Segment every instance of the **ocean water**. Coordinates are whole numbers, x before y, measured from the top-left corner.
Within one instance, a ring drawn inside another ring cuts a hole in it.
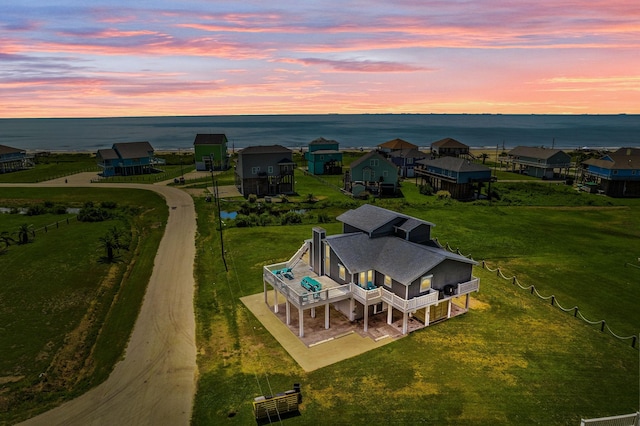
[[[149,141],[156,150],[188,150],[193,148],[193,142],[197,133],[226,133],[232,148],[239,149],[249,146],[279,144],[295,149],[306,147],[309,142],[319,137],[337,140],[342,148],[369,148],[395,138],[400,138],[426,149],[433,142],[449,136],[474,148],[512,148],[519,145],[552,147],[570,150],[584,147],[593,148],[640,147],[640,115],[538,115],[448,114],[360,114],[354,115],[331,114],[325,115],[200,116],[137,117],[125,118],[55,118],[33,119],[0,119],[0,144],[22,149],[32,150],[93,152],[119,142]]]

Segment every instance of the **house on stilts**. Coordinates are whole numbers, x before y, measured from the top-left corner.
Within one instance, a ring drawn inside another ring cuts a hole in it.
[[[298,313],[299,336],[304,337],[304,322],[305,312],[315,317],[316,309],[324,309],[325,330],[331,327],[330,305],[351,321],[361,321],[366,332],[372,315],[386,315],[387,325],[400,319],[402,334],[407,334],[409,318],[417,319],[425,326],[468,311],[471,293],[479,290],[479,279],[471,274],[476,261],[447,251],[431,238],[432,223],[366,203],[356,209],[347,211],[337,218],[343,225],[343,233],[329,236],[320,226],[313,229],[312,235],[287,262],[263,266],[264,302],[269,304],[268,292],[275,289],[273,311],[277,314],[283,297],[287,325],[291,324],[292,310]],[[454,305],[454,299],[465,301]]]

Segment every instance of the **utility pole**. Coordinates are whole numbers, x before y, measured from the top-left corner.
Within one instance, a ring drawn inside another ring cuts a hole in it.
[[[213,164],[214,158],[213,154],[210,155],[211,165],[210,170],[211,174],[212,186],[212,192],[214,196],[216,201],[217,213],[219,225],[219,229],[221,248],[221,255],[226,272],[228,272],[228,267],[226,262],[224,246],[223,239],[223,226],[221,216],[220,204],[219,199],[218,188],[214,178],[214,168]]]

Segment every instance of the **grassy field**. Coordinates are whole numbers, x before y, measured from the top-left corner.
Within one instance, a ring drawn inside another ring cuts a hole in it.
[[[286,420],[288,424],[348,424],[381,423],[474,424],[576,424],[584,418],[635,412],[638,408],[638,352],[627,340],[621,341],[559,309],[479,267],[474,272],[483,282],[468,314],[422,330],[379,349],[307,374],[300,368],[241,303],[239,297],[262,291],[261,266],[289,258],[311,234],[312,223],[283,227],[227,228],[224,234],[228,274],[222,267],[212,205],[198,201],[199,227],[196,306],[200,378],[193,423],[197,425],[222,423],[245,424],[252,422],[252,397],[289,390],[294,382],[301,382],[304,399],[300,416]],[[406,181],[402,188],[405,198],[376,200],[376,204],[435,222],[434,234],[439,240],[512,275],[546,295],[554,294],[564,307],[580,306],[580,312],[592,320],[603,320],[622,336],[638,333],[640,292],[638,288],[640,269],[624,267],[625,262],[636,262],[640,248],[639,200],[614,200],[577,192],[563,185],[509,183],[497,188],[510,200],[465,203],[420,196],[415,186]],[[307,191],[322,196],[338,211],[341,202],[352,203],[339,194],[296,175],[300,196]],[[331,234],[340,232],[339,222],[321,224]]]
[[[478,266],[473,273],[481,279],[481,288],[467,314],[416,332],[384,347],[313,372],[304,372],[240,302],[239,297],[262,291],[262,265],[288,259],[311,234],[311,227],[320,225],[333,235],[342,229],[335,216],[362,203],[343,196],[329,177],[328,185],[296,171],[297,193],[283,209],[304,210],[301,225],[236,228],[231,220],[225,224],[224,241],[229,272],[223,271],[215,205],[196,198],[198,217],[196,310],[199,381],[192,424],[252,424],[252,397],[289,390],[294,382],[301,382],[304,399],[300,416],[286,420],[287,424],[360,424],[369,422],[447,424],[577,424],[579,419],[634,412],[638,409],[638,350],[602,331],[599,324],[589,325]],[[94,277],[109,277],[109,266],[95,261],[102,255],[97,239],[111,223],[61,225],[24,246],[12,246],[0,259],[0,270],[6,273],[0,293],[0,344],[0,422],[9,423],[83,391],[104,379],[122,351],[140,304],[166,216],[165,203],[145,191],[50,189],[42,190],[0,189],[0,199],[10,207],[54,201],[55,205],[78,207],[89,199],[95,203],[118,200],[127,205],[144,205],[146,214],[129,216],[129,223],[139,238],[138,276],[133,275],[119,291],[117,302],[110,310],[102,309],[115,294]],[[618,335],[638,334],[640,291],[640,270],[624,264],[636,262],[640,251],[640,200],[619,200],[578,192],[563,184],[503,182],[493,186],[500,199],[464,203],[420,195],[414,183],[407,179],[401,187],[403,197],[370,201],[435,223],[434,236],[478,260],[484,260],[544,295],[554,294],[563,307],[577,306],[586,318],[605,321]],[[63,374],[63,360],[73,360],[74,347],[68,344],[82,323],[90,299],[97,307],[78,352],[85,353],[94,337],[94,361],[74,374]],[[12,231],[26,221],[37,228],[67,216],[59,215],[32,216],[0,215],[0,230]],[[234,210],[246,202],[242,199],[223,202],[223,209]],[[55,377],[73,377],[72,381],[41,380],[43,370]],[[233,182],[232,170],[217,177],[220,184]],[[6,284],[5,277],[24,274],[35,274]],[[95,339],[97,327],[103,323],[102,332]],[[46,324],[42,331],[29,331]],[[124,271],[112,272],[118,278]]]
[[[0,424],[11,424],[80,394],[106,379],[116,361],[121,357],[141,303],[167,216],[166,206],[161,198],[150,192],[134,190],[49,188],[45,189],[0,188],[0,204],[14,206],[39,205],[45,200],[70,207],[81,206],[89,200],[98,206],[101,202],[117,201],[119,217],[108,221],[91,223],[65,220],[69,215],[46,214],[35,216],[0,214],[0,230],[12,234],[23,222],[36,229],[63,220],[58,227],[49,227],[48,232],[38,231],[32,242],[24,245],[11,245],[0,257],[1,282],[0,293]],[[101,260],[105,253],[98,240],[114,225],[132,234],[130,251],[122,252],[121,263],[109,264]],[[135,257],[136,268],[128,269]]]
[[[51,154],[50,156],[38,157],[34,168],[13,173],[0,174],[0,183],[34,183],[62,177],[81,172],[95,171],[97,173],[98,169],[95,158],[90,154],[73,154]]]

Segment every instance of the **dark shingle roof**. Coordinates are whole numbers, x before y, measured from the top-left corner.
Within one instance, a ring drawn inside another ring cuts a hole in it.
[[[390,236],[377,238],[373,242],[364,232],[326,237],[327,242],[351,274],[372,269],[384,274],[391,276],[397,281],[407,285],[445,260],[449,259],[470,264],[477,264],[473,260],[441,249],[410,242],[397,237]]]
[[[367,160],[373,157],[378,157],[381,161],[385,161],[394,167],[396,167],[392,162],[379,153],[377,151],[373,150],[354,161],[349,165],[352,169]]]
[[[428,154],[426,154],[414,148],[408,148],[410,149],[405,149],[395,150],[390,153],[389,154],[390,157],[413,158],[424,158],[428,156]]]
[[[405,149],[411,149],[409,148],[417,149],[418,146],[399,138],[394,139],[378,145],[378,147],[385,148],[392,150]]]
[[[194,145],[221,145],[225,143],[227,139],[225,134],[197,134],[194,141]]]
[[[0,155],[5,154],[22,153],[26,152],[25,150],[14,148],[8,146],[2,145],[0,145]]]
[[[338,144],[338,142],[334,140],[328,140],[322,137],[320,137],[310,142],[309,145],[314,145],[333,144]]]
[[[555,149],[538,147],[523,146],[519,146],[514,148],[508,152],[508,156],[525,157],[540,159],[548,159],[552,157],[556,154],[563,151],[559,149]]]
[[[97,156],[105,160],[111,160],[118,159],[119,157],[117,153],[114,149],[99,149],[97,152]]]
[[[124,159],[142,158],[151,156],[154,150],[149,142],[145,141],[146,142],[137,142],[117,143],[113,144],[113,148],[117,151],[120,157]]]
[[[454,148],[469,148],[468,146],[452,138],[445,138],[440,140],[439,140],[431,144],[431,147],[436,147],[441,148],[439,147]]]
[[[442,157],[435,159],[427,159],[418,161],[418,164],[429,165],[443,169],[459,172],[491,171],[491,169],[487,166],[471,162],[465,159],[457,157]]]
[[[619,170],[630,169],[640,169],[640,148],[621,148],[613,153],[608,154],[599,159],[589,159],[583,162],[583,164],[592,165],[600,168],[612,170],[615,169]]]
[[[266,146],[251,146],[243,149],[238,153],[245,154],[261,154],[282,153],[289,153],[293,152],[289,149],[280,145],[268,145]]]
[[[410,220],[431,226],[435,226],[434,224],[424,221],[396,212],[369,204],[364,204],[356,209],[347,211],[336,218],[339,221],[357,228],[368,233],[370,233],[389,223],[400,219],[404,219],[403,224]]]

